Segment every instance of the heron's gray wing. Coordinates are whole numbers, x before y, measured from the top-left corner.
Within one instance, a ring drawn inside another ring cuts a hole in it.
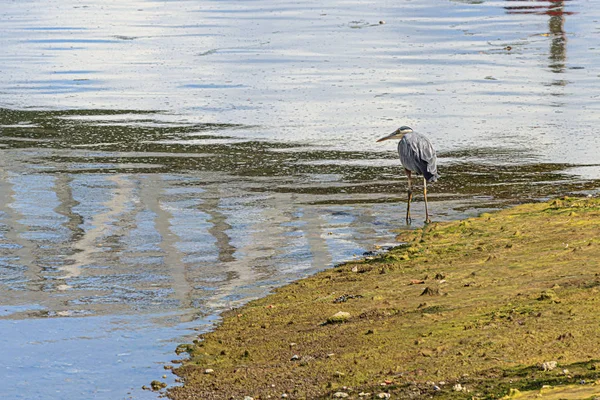
[[[405,168],[423,175],[427,181],[435,182],[439,176],[437,172],[436,156],[436,152],[428,138],[423,135],[414,132],[404,136],[398,146],[398,150],[401,162]]]

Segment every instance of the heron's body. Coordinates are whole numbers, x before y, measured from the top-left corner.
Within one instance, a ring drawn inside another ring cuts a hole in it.
[[[378,142],[391,139],[400,139],[398,146],[399,157],[408,178],[408,194],[406,220],[410,224],[410,205],[412,197],[412,172],[423,175],[424,189],[423,187],[425,206],[426,218],[425,222],[430,222],[427,203],[427,182],[435,182],[440,177],[437,171],[436,156],[436,152],[428,138],[421,134],[415,132],[410,128],[406,126],[402,126],[392,133],[378,140]]]
[[[421,175],[429,182],[435,182],[438,178],[436,159],[436,153],[431,143],[428,138],[421,134],[413,131],[404,135],[398,144],[398,151],[401,163],[405,169]]]

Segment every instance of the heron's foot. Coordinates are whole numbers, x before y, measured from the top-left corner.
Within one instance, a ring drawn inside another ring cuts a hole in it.
[[[425,224],[430,224],[432,222],[430,218],[428,216],[425,220]]]
[[[406,223],[407,225],[411,225],[412,221],[412,218],[408,216],[406,218]]]

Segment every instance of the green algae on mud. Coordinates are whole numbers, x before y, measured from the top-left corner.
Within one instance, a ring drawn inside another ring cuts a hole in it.
[[[166,394],[173,399],[198,398],[206,399],[257,398],[280,398],[284,393],[290,398],[327,398],[341,391],[353,398],[371,398],[384,391],[398,398],[416,398],[435,394],[438,398],[497,398],[540,390],[545,386],[584,385],[587,398],[600,393],[592,384],[600,378],[598,310],[600,306],[600,200],[565,198],[545,203],[529,204],[456,222],[431,224],[422,229],[400,233],[399,239],[403,244],[387,253],[363,261],[344,264],[281,288],[271,295],[224,314],[222,323],[212,332],[204,334],[192,345],[184,346],[190,358],[174,371],[185,381],[183,386],[169,389]],[[331,324],[331,317],[340,312],[348,313],[342,322]],[[541,368],[542,363],[555,360],[557,368]]]

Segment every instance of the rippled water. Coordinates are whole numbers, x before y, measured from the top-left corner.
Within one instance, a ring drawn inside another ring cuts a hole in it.
[[[600,9],[594,1],[424,1],[390,2],[148,1],[131,2],[56,1],[0,2],[0,299],[0,373],[4,398],[78,399],[157,398],[140,387],[162,377],[178,343],[211,326],[220,311],[268,292],[274,287],[393,242],[395,229],[404,227],[405,183],[392,144],[375,144],[375,139],[404,124],[426,133],[438,148],[441,180],[429,189],[433,220],[454,219],[520,202],[565,194],[597,194],[600,175],[599,27]],[[419,196],[413,210],[416,221],[425,218]]]

